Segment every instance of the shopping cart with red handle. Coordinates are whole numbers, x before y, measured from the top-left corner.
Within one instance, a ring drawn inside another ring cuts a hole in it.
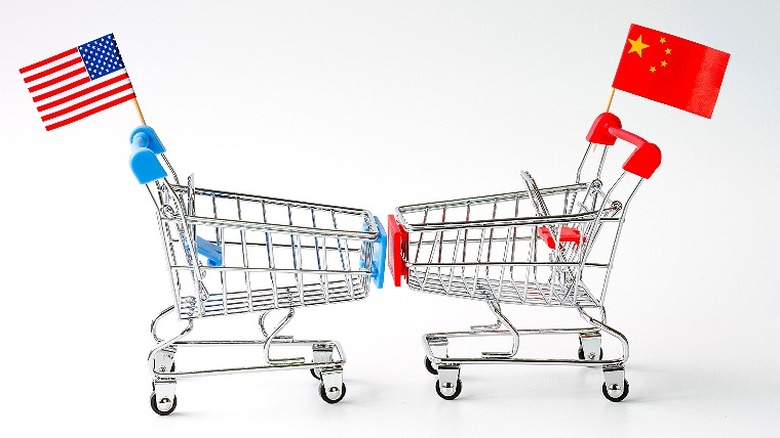
[[[629,392],[624,367],[628,357],[628,341],[624,335],[607,324],[605,298],[619,239],[629,206],[643,182],[651,176],[660,164],[661,154],[658,146],[622,129],[620,120],[610,112],[598,116],[586,138],[589,143],[572,184],[540,189],[529,173],[521,172],[526,190],[515,192],[401,206],[388,219],[388,259],[395,285],[400,286],[403,278],[410,289],[441,295],[485,301],[497,320],[496,324],[473,326],[466,331],[430,333],[423,337],[426,369],[438,376],[436,391],[443,399],[455,399],[461,392],[460,368],[464,364],[557,364],[587,366],[600,365],[604,373],[603,395],[611,401],[622,401]],[[502,305],[522,305],[576,309],[586,323],[585,327],[519,329],[512,323],[502,309]],[[530,358],[520,356],[520,336],[553,334],[577,336],[580,344],[577,358]],[[462,338],[477,339],[483,337],[505,337],[511,339],[511,348],[505,351],[453,356],[449,345],[451,340]],[[618,152],[610,152],[618,137],[636,146],[619,170],[613,171],[609,164]],[[619,357],[604,358],[601,335],[608,335],[619,341],[623,351]]]

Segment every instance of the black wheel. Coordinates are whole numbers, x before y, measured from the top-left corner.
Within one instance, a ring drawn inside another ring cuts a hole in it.
[[[320,380],[321,380],[321,370],[319,370],[315,368],[311,368],[310,371],[311,374],[315,379]]]
[[[435,383],[436,392],[440,397],[446,400],[453,400],[459,396],[462,390],[462,383],[460,379],[458,379],[456,385],[455,392],[451,395],[448,396],[443,394],[441,391],[438,379]]]
[[[585,360],[584,351],[582,347],[579,347],[578,352],[578,358],[581,360]],[[603,349],[600,348],[599,356],[597,360],[599,360],[603,359],[604,353],[603,354]]]
[[[613,402],[619,402],[625,399],[628,394],[629,390],[629,384],[625,379],[624,382],[622,392],[619,396],[615,397],[611,396],[608,391],[607,386],[605,381],[602,386],[602,391],[605,397],[609,400]]]
[[[426,370],[431,374],[436,375],[438,375],[438,370],[433,365],[430,359],[426,356],[425,355],[424,361]]]
[[[322,399],[328,403],[333,404],[337,403],[343,399],[346,393],[346,387],[343,382],[342,385],[341,393],[337,399],[332,399],[328,397],[324,384],[321,383],[319,387],[319,393]]]
[[[177,405],[177,398],[175,395],[169,410],[161,410],[158,406],[156,399],[156,393],[153,392],[151,395],[150,402],[152,410],[156,413],[161,416],[165,416],[171,414],[175,409]]]

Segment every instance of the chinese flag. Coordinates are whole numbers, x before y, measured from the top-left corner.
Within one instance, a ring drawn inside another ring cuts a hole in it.
[[[705,117],[710,119],[716,102],[730,55],[721,51],[678,37],[634,24],[629,29],[628,36],[613,83],[613,87]]]

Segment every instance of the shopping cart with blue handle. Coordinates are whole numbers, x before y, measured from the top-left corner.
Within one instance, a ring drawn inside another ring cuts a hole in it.
[[[572,184],[540,189],[529,173],[521,172],[526,190],[515,192],[401,206],[388,219],[388,246],[390,267],[396,287],[405,279],[409,289],[452,297],[466,298],[486,302],[496,319],[496,324],[473,326],[466,331],[430,333],[423,337],[426,369],[439,377],[434,388],[443,399],[455,399],[461,392],[461,365],[486,364],[545,364],[601,366],[604,374],[603,394],[611,401],[622,401],[629,392],[624,367],[628,357],[628,341],[624,335],[607,324],[605,298],[618,243],[629,206],[642,183],[651,176],[660,164],[661,154],[657,146],[623,129],[620,120],[611,113],[603,113],[596,120],[587,136],[588,145]],[[507,317],[501,305],[520,305],[576,309],[586,323],[585,327],[518,329]],[[578,357],[522,357],[520,337],[551,334],[577,336],[579,341]],[[450,344],[454,340],[470,339],[478,344],[483,337],[508,339],[506,351],[481,351],[475,354],[454,354]],[[604,357],[601,334],[608,334],[623,347],[620,356]],[[611,151],[618,137],[635,145],[634,151]],[[610,164],[616,154],[620,161],[628,155],[620,170]]]
[[[145,185],[154,203],[172,288],[174,304],[160,313],[153,322],[150,330],[157,343],[147,358],[153,378],[152,409],[160,415],[171,414],[178,404],[175,389],[177,379],[215,374],[288,369],[307,369],[320,381],[319,394],[327,403],[336,403],[344,397],[346,389],[342,377],[345,355],[338,342],[330,340],[301,340],[279,334],[295,314],[295,308],[355,301],[366,298],[372,281],[377,288],[382,288],[385,262],[386,234],[380,221],[366,210],[296,201],[194,187],[192,175],[183,185],[164,153],[165,149],[154,131],[149,126],[141,126],[131,133],[131,167],[139,183]],[[263,349],[263,363],[240,367],[183,369],[174,359],[181,347],[254,346]],[[262,338],[257,340],[185,340],[197,318],[248,313],[257,311]],[[168,314],[186,322],[186,327],[171,337],[158,336],[158,322]],[[270,355],[281,348],[298,350],[297,356],[281,358]],[[266,319],[275,309],[284,314],[270,329]]]

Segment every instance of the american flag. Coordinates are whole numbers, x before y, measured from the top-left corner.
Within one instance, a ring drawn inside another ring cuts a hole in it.
[[[64,126],[135,98],[134,92],[120,54],[113,33],[19,69],[23,76],[47,131]]]

